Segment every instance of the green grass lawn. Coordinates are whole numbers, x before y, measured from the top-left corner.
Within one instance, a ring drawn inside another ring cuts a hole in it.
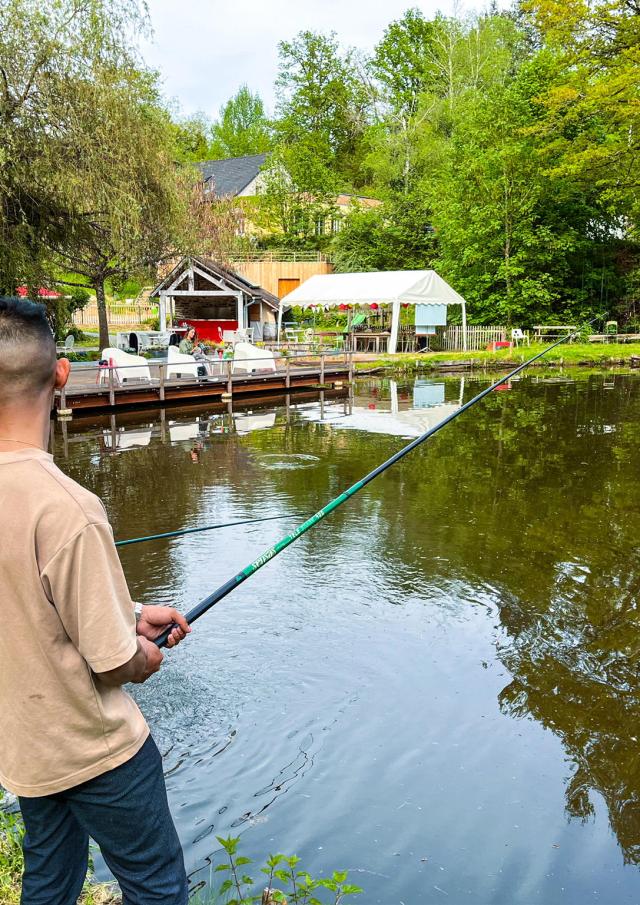
[[[377,367],[391,367],[402,370],[436,370],[442,367],[442,362],[470,362],[473,367],[503,368],[511,364],[517,365],[548,347],[544,345],[530,345],[505,349],[494,352],[485,351],[471,352],[446,352],[411,354],[384,355],[373,361],[356,363],[356,370],[366,370]],[[640,357],[640,343],[628,344],[565,343],[552,350],[540,360],[540,366],[598,366],[629,365],[633,356]]]

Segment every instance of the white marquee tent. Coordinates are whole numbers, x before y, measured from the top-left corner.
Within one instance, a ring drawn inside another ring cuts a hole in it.
[[[400,308],[402,304],[438,306],[461,305],[464,345],[466,350],[466,304],[464,299],[444,280],[434,270],[414,270],[314,275],[280,300],[278,320],[278,339],[280,335],[283,310],[297,305],[306,309],[314,306],[333,307],[349,305],[392,304],[392,321],[388,352],[396,352],[400,314]]]

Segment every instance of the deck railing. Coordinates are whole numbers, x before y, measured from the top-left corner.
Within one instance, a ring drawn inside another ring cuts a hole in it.
[[[330,257],[324,253],[318,251],[308,250],[256,250],[245,252],[235,254],[232,258],[232,263],[253,262],[266,262],[275,263],[280,262],[291,263],[304,262],[331,263]]]
[[[340,371],[348,370],[349,380],[354,380],[354,359],[352,353],[345,351],[322,352],[298,350],[290,354],[280,355],[272,360],[261,358],[239,360],[211,357],[191,362],[170,362],[165,359],[146,359],[142,363],[120,364],[113,360],[83,364],[72,369],[72,382],[56,393],[59,403],[58,412],[66,412],[68,397],[78,393],[89,391],[94,385],[107,386],[110,406],[115,406],[115,397],[118,392],[129,389],[156,389],[161,403],[165,400],[166,387],[173,387],[214,384],[226,384],[226,392],[230,397],[233,393],[233,384],[239,380],[263,379],[273,376],[285,379],[285,388],[289,388],[291,379],[298,372],[311,369],[318,374],[319,386],[324,385],[325,375],[330,376],[332,372],[332,364],[340,365]],[[205,366],[207,374],[196,377],[168,377],[167,370],[177,371],[181,363],[192,372],[194,366]],[[133,375],[129,378],[119,372],[148,368],[148,376]],[[85,374],[88,380],[80,381]]]

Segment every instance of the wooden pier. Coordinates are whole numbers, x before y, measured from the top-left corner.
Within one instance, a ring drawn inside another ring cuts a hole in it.
[[[276,371],[240,372],[230,361],[218,361],[208,366],[208,376],[196,379],[192,377],[166,379],[167,362],[148,360],[150,380],[121,379],[127,367],[102,367],[95,363],[73,366],[67,387],[55,393],[54,410],[58,415],[70,415],[76,412],[107,412],[125,409],[163,406],[251,396],[334,387],[353,379],[353,354],[347,353],[338,356],[322,353],[276,359]]]

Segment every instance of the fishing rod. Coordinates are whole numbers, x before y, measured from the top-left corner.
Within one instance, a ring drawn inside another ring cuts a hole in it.
[[[267,517],[262,517],[238,521],[198,527],[182,529],[134,538],[121,540],[115,542],[115,546],[122,546],[160,539],[168,538],[172,537],[235,526],[288,518],[292,517],[292,513]]]
[[[376,478],[492,392],[552,350],[581,332],[581,328],[561,338],[514,369],[506,375],[490,385],[441,421],[401,449],[372,471],[322,508],[276,544],[263,552],[259,557],[201,601],[186,614],[186,620],[190,625],[286,548]],[[156,645],[163,648],[174,626],[173,625],[155,640]],[[599,318],[594,318],[588,326]]]

